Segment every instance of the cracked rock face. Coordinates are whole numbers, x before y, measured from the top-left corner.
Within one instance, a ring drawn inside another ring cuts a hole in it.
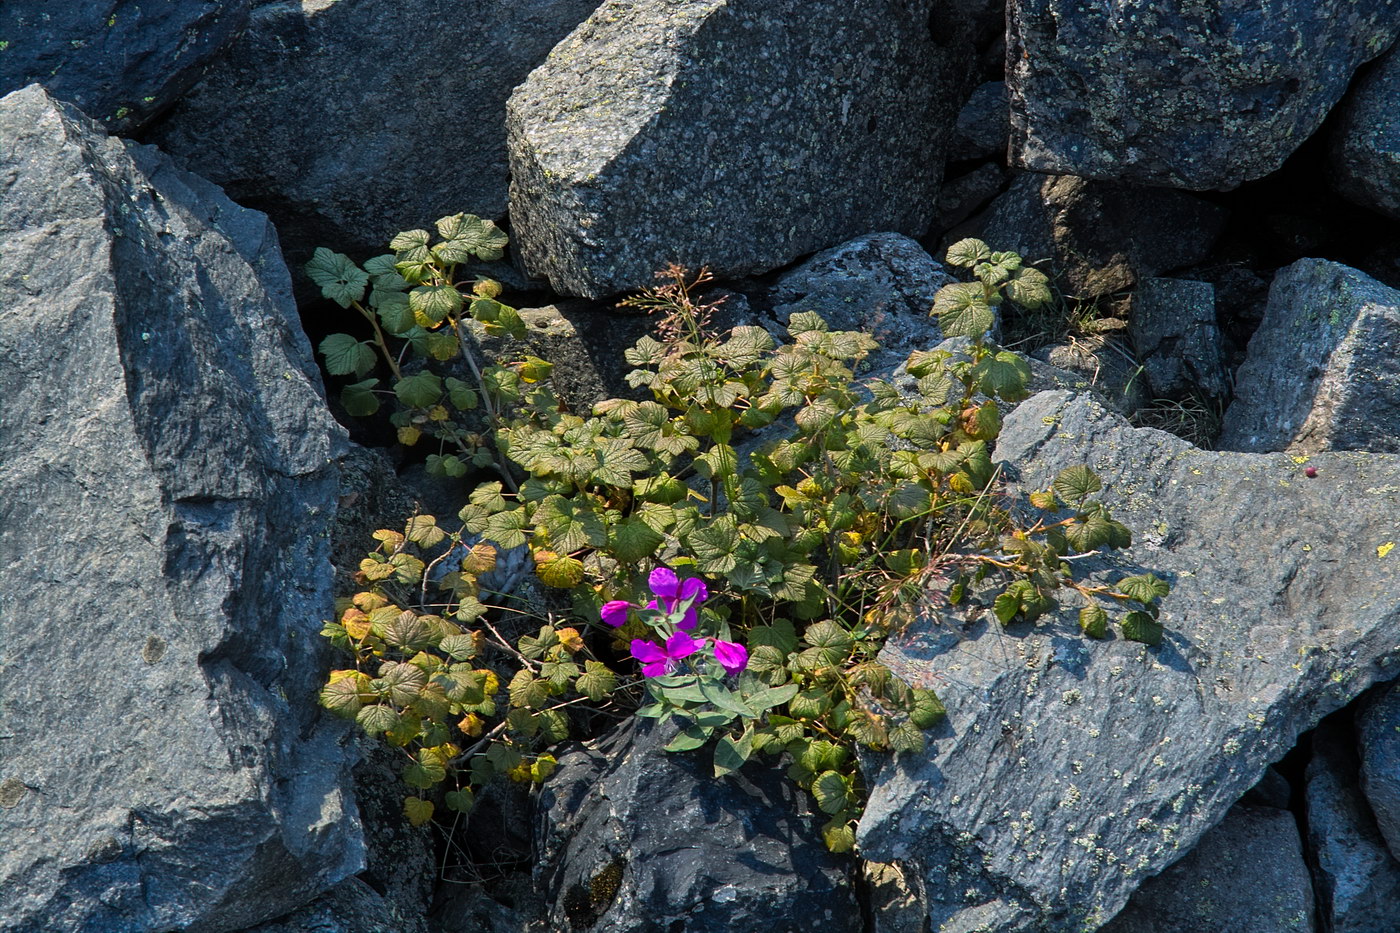
[[[1196,190],[1227,190],[1274,171],[1318,126],[1343,93],[1358,66],[1384,52],[1400,32],[1400,4],[1393,0],[1357,4],[1348,0],[1258,3],[1253,0],[1211,0],[1188,4],[1165,4],[1149,0],[1086,4],[1064,0],[1012,0],[1008,6],[1008,85],[1011,103],[1011,163],[1028,170]]]
[[[947,64],[963,53],[955,27],[935,41],[930,28],[931,0],[607,0],[515,91],[508,108],[513,237],[526,268],[562,294],[597,297],[653,283],[653,274],[671,262],[710,267],[721,278],[768,271],[810,252],[877,230],[922,235],[933,215],[945,148],[955,115]]]
[[[990,632],[981,619],[960,631],[948,620],[928,617],[888,644],[881,658],[912,683],[936,687],[949,712],[923,757],[906,755],[870,774],[871,798],[858,835],[865,858],[900,861],[922,874],[932,928],[950,933],[1077,930],[1110,920],[1141,882],[1183,856],[1308,728],[1372,684],[1400,673],[1400,561],[1390,548],[1400,510],[1400,456],[1325,452],[1310,458],[1314,479],[1288,454],[1207,453],[1162,432],[1133,428],[1084,396],[1045,391],[1007,416],[996,452],[1023,490],[1044,488],[1063,467],[1086,463],[1104,479],[1104,502],[1134,533],[1134,548],[1084,567],[1104,579],[1152,570],[1174,586],[1161,606],[1166,641],[1155,649],[1114,636],[1100,643],[1080,636],[1071,602],[1041,625]]]
[[[238,207],[204,179],[179,171],[157,150],[111,139],[80,113],[33,86],[0,98],[0,583],[0,918],[0,930],[30,933],[190,931],[224,933],[285,913],[360,869],[364,850],[348,778],[355,754],[341,743],[345,730],[320,718],[313,698],[325,669],[316,632],[332,611],[328,531],[336,500],[335,457],[343,436],[325,409],[309,344],[299,327],[274,232],[264,215]]]

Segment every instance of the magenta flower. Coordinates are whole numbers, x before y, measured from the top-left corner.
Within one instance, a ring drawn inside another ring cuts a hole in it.
[[[715,639],[714,642],[716,659],[728,675],[736,675],[746,668],[748,660],[748,654],[746,648],[741,644]]]
[[[692,638],[686,632],[680,631],[671,636],[663,647],[647,640],[636,639],[631,642],[631,652],[633,657],[642,663],[644,676],[657,677],[675,670],[677,662],[698,650],[702,643]]]
[[[663,602],[667,613],[673,612],[679,604],[686,601],[690,602],[681,621],[677,624],[678,628],[689,631],[696,627],[698,620],[698,606],[709,596],[706,584],[700,578],[691,578],[681,581],[673,571],[665,567],[658,567],[651,572],[648,582],[650,590],[659,598],[648,603],[647,608],[660,610]]]
[[[600,610],[600,616],[605,623],[615,628],[623,626],[627,620],[627,615],[631,605],[627,601],[615,600],[605,603]]]
[[[656,596],[674,599],[678,595],[680,583],[677,576],[671,569],[664,567],[656,567],[649,576],[649,587]]]
[[[678,628],[685,631],[690,631],[694,629],[698,622],[698,614],[696,609],[692,604],[685,612],[682,618],[677,624]],[[662,611],[660,606],[657,600],[652,600],[647,604],[645,608],[653,610]],[[673,602],[668,600],[667,611],[669,612],[674,606]]]

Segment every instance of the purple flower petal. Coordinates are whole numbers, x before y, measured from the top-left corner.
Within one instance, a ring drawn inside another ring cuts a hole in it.
[[[626,623],[630,605],[627,601],[615,600],[606,603],[601,607],[600,614],[603,621],[613,627],[620,627]]]
[[[664,676],[667,672],[668,662],[663,661],[645,664],[641,667],[644,677],[657,677]]]
[[[692,606],[686,610],[681,620],[677,623],[677,627],[684,631],[691,631],[695,629],[698,622],[698,615],[696,609]]]
[[[668,657],[667,653],[662,647],[651,642],[640,639],[634,639],[631,643],[631,654],[637,660],[645,664],[660,663],[664,665]]]
[[[673,571],[665,567],[658,567],[652,571],[649,577],[649,587],[656,596],[666,598],[675,599],[679,589],[679,580]]]
[[[694,599],[693,605],[697,605],[708,598],[708,588],[701,578],[688,578],[680,584],[679,593],[680,600]]]
[[[746,668],[748,660],[748,654],[746,648],[741,644],[715,639],[715,657],[726,672],[731,675],[738,674]]]
[[[684,631],[678,631],[667,640],[666,647],[666,656],[674,660],[678,660],[686,657],[698,650],[704,642],[694,639]]]

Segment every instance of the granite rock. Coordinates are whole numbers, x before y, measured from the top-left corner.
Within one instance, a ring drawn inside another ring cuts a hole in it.
[[[1359,4],[1346,0],[1258,3],[1247,0],[1212,0],[1191,4],[1163,4],[1149,0],[1090,5],[1064,0],[1011,0],[1008,5],[1008,83],[1011,105],[1011,163],[1025,169],[1112,181],[1200,190],[1226,190],[1273,172],[1315,130],[1342,96],[1358,66],[1384,52],[1400,33],[1400,3],[1390,0]]]
[[[0,6],[0,96],[35,82],[42,83],[54,96],[73,103],[117,133],[132,133],[166,109],[196,82],[218,53],[244,29],[249,19],[250,0],[64,0],[57,2],[18,0]]]
[[[1146,880],[1119,915],[1101,929],[1102,933],[1197,933],[1228,930],[1232,933],[1313,933],[1316,929],[1312,880],[1305,860],[1296,818],[1285,809],[1233,806],[1221,823],[1204,834],[1192,852],[1157,876]]]
[[[607,0],[513,93],[508,110],[513,240],[527,269],[565,295],[596,297],[651,284],[654,273],[673,261],[694,268],[707,264],[721,278],[770,271],[806,254],[875,230],[922,235],[933,215],[947,140],[955,114],[948,63],[971,56],[956,40],[946,49],[930,32],[932,0]]]
[[[466,16],[460,0],[321,0],[315,3],[277,2],[256,8],[247,32],[146,137],[190,168],[221,185],[239,202],[266,211],[277,225],[290,264],[303,264],[318,245],[356,253],[379,254],[393,235],[460,211],[499,219],[508,202],[504,104],[511,92],[566,34],[592,11],[598,0],[475,0]]]
[[[1248,355],[1235,377],[1235,399],[1226,412],[1220,448],[1244,451],[1286,451],[1303,456],[1324,450],[1400,451],[1400,302],[1400,293],[1347,266],[1320,259],[1303,259],[1279,271],[1273,280],[1263,321],[1249,342]]]
[[[343,725],[323,718],[314,699],[326,668],[318,631],[333,612],[328,542],[343,433],[327,413],[308,341],[300,329],[274,231],[264,215],[238,207],[207,181],[178,170],[158,151],[110,138],[81,114],[32,85],[0,100],[0,437],[0,836],[0,930],[16,933],[147,933],[177,929],[205,933],[240,929],[296,908],[363,867],[364,849],[348,776],[355,757]]]
[[[909,756],[869,772],[870,801],[858,833],[864,857],[916,865],[923,876],[932,927],[948,933],[1075,930],[1113,918],[1140,882],[1183,856],[1304,732],[1400,667],[1400,563],[1387,549],[1400,508],[1400,456],[1332,452],[1311,458],[1328,482],[1312,482],[1287,454],[1207,453],[1159,430],[1135,429],[1087,397],[1045,391],[1008,414],[995,453],[1021,492],[1042,488],[1064,467],[1087,463],[1104,480],[1103,502],[1134,533],[1133,549],[1079,563],[1092,580],[1151,570],[1174,586],[1161,607],[1166,639],[1154,648],[1113,636],[1102,642],[1080,636],[1073,601],[1032,628],[989,629],[983,616],[964,628],[931,613],[888,643],[881,657],[910,683],[937,688],[949,713],[924,756]]]

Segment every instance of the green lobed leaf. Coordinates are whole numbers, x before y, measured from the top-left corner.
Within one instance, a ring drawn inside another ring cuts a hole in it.
[[[1116,588],[1122,593],[1132,599],[1149,606],[1153,604],[1156,600],[1169,594],[1170,586],[1167,582],[1150,573],[1126,577],[1116,583]]]
[[[440,377],[433,373],[425,370],[414,375],[404,377],[395,384],[394,391],[399,400],[408,408],[429,408],[441,399],[443,385]]]
[[[1162,624],[1149,613],[1145,611],[1134,611],[1126,614],[1120,625],[1124,638],[1151,646],[1160,645],[1163,639],[1164,631]]]
[[[829,814],[835,814],[845,809],[852,803],[849,785],[846,778],[834,771],[825,771],[818,775],[812,786],[812,792],[821,810]]]
[[[585,663],[585,673],[579,676],[575,685],[576,689],[594,702],[600,702],[616,688],[616,676],[607,666],[600,662],[588,660]]]
[[[423,315],[435,324],[440,323],[450,315],[459,312],[463,306],[463,299],[455,286],[445,285],[420,286],[413,289],[409,294],[409,305],[412,310]]]
[[[385,704],[375,704],[362,707],[356,715],[356,721],[368,734],[373,735],[389,731],[397,727],[401,721],[398,713],[392,706]]]
[[[1002,350],[981,360],[972,370],[980,392],[1010,402],[1020,401],[1028,395],[1027,387],[1032,375],[1029,365],[1023,357],[1011,351]]]
[[[1102,607],[1095,605],[1090,605],[1081,609],[1078,615],[1078,622],[1082,632],[1089,638],[1102,639],[1107,636],[1107,627],[1108,619],[1106,611]]]
[[[1102,489],[1102,482],[1087,465],[1076,465],[1060,471],[1052,483],[1053,492],[1062,500],[1076,506],[1080,504],[1090,495]]]
[[[321,288],[323,296],[346,308],[363,297],[370,276],[353,263],[349,257],[319,246],[304,268],[313,282]]]
[[[372,344],[356,340],[353,336],[345,334],[333,334],[328,336],[321,342],[319,349],[326,363],[327,371],[332,375],[354,375],[361,376],[373,369],[376,363],[376,354]]]
[[[341,402],[348,414],[354,417],[365,417],[373,414],[378,411],[380,404],[378,397],[373,390],[380,383],[376,377],[364,381],[347,385],[341,392]]]
[[[946,259],[949,264],[956,266],[970,268],[991,258],[992,252],[986,243],[979,239],[971,238],[965,238],[951,245],[946,253]]]

